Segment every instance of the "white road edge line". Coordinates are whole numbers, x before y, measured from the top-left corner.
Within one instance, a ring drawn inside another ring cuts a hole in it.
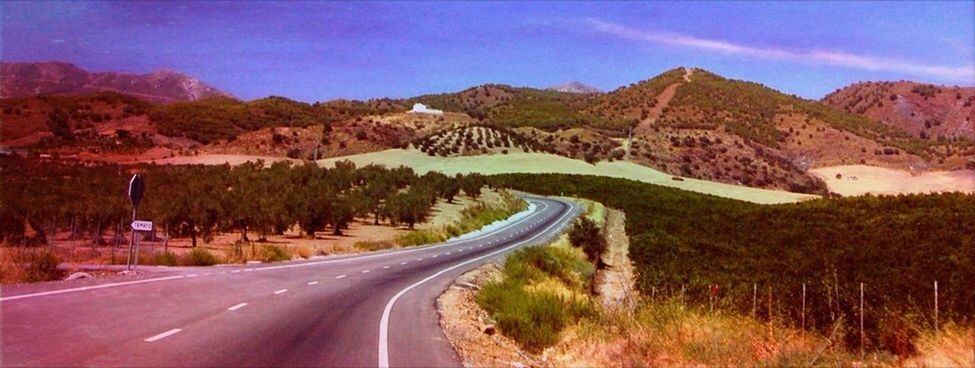
[[[362,273],[368,273],[371,271],[367,269],[362,271],[360,272]]]
[[[340,275],[335,278],[337,279],[341,279],[346,277],[346,275]]]
[[[315,285],[319,283],[319,281],[311,281],[306,284],[308,285]]]
[[[560,224],[568,216],[573,214],[575,205],[570,202],[562,202],[569,204],[569,210],[550,226],[530,238],[508,246],[497,251],[461,262],[440,271],[404,288],[394,295],[386,305],[382,315],[379,328],[378,359],[378,366],[382,368],[386,368],[390,367],[388,349],[388,328],[390,316],[392,308],[397,300],[412,289],[446,273],[450,271],[471,263],[502,253],[532,241],[540,236],[545,234],[552,228]]]
[[[248,304],[246,303],[240,303],[230,307],[227,310],[229,311],[233,311],[242,308]]]
[[[288,291],[288,289],[281,289],[274,292],[275,296],[276,295],[284,293]]]
[[[137,284],[155,282],[182,278],[186,277],[182,275],[173,276],[158,278],[132,281],[117,283],[97,285],[77,288],[57,290],[45,292],[4,297],[0,297],[0,301],[7,301],[35,297],[60,294],[65,293],[82,291],[106,288],[118,286]]]
[[[175,328],[168,331],[159,334],[148,338],[143,341],[151,343],[172,335],[177,333],[181,331],[181,329],[177,328]]]

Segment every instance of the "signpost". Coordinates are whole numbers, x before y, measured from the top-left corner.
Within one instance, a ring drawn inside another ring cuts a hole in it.
[[[153,227],[153,223],[149,221],[133,221],[131,224],[131,228],[136,231],[149,232],[151,232]]]
[[[145,184],[141,174],[134,174],[130,180],[129,184],[128,193],[129,198],[132,204],[132,234],[130,241],[129,256],[127,260],[127,269],[131,270],[138,262],[138,244],[136,241],[137,231],[149,231],[152,227],[152,222],[137,221],[137,209],[143,197]],[[148,230],[143,230],[145,223],[148,223]],[[133,247],[135,251],[133,255]]]

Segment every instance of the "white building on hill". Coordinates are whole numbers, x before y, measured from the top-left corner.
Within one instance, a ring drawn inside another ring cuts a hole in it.
[[[438,115],[443,115],[443,110],[431,109],[425,105],[421,103],[414,103],[412,110],[408,111],[410,113],[420,113]]]

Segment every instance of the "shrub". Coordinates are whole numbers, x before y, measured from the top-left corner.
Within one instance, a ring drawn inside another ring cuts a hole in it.
[[[165,252],[156,254],[153,259],[152,263],[156,265],[173,266],[177,266],[178,262],[178,257],[172,252],[167,251]]]
[[[573,226],[569,232],[569,239],[572,245],[577,247],[581,247],[589,259],[594,262],[598,262],[600,256],[606,249],[607,243],[600,229],[593,221],[586,217],[581,217]]]
[[[401,246],[406,247],[436,243],[446,240],[446,236],[443,234],[429,230],[416,230],[401,235],[396,238],[396,242]]]
[[[288,249],[279,246],[271,245],[262,245],[261,250],[261,261],[266,262],[275,262],[288,261],[292,259],[292,256]]]
[[[477,304],[489,313],[503,333],[517,341],[526,350],[537,352],[557,342],[561,331],[564,327],[585,317],[596,315],[596,309],[583,290],[592,274],[590,265],[566,248],[547,246],[536,246],[522,249],[508,256],[504,264],[502,280],[490,282],[484,285],[477,295]],[[534,287],[554,278],[567,289]]]
[[[181,264],[185,266],[211,266],[220,263],[216,257],[208,251],[202,248],[195,248],[183,256]]]
[[[15,263],[22,264],[24,268],[23,278],[25,282],[35,282],[57,280],[63,276],[64,272],[58,269],[60,261],[52,250],[46,248],[35,250],[28,250],[20,253],[15,259]]]
[[[375,251],[393,248],[397,245],[393,242],[389,241],[360,241],[353,244],[356,249],[367,251]]]

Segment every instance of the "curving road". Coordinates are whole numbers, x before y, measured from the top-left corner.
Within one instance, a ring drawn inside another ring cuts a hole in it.
[[[57,282],[6,287],[0,292],[0,366],[460,366],[462,362],[446,340],[439,324],[434,300],[459,275],[516,248],[546,241],[559,233],[581,211],[571,202],[526,196],[536,209],[529,216],[479,237],[421,247],[359,255],[271,265],[182,268],[144,278]]]

